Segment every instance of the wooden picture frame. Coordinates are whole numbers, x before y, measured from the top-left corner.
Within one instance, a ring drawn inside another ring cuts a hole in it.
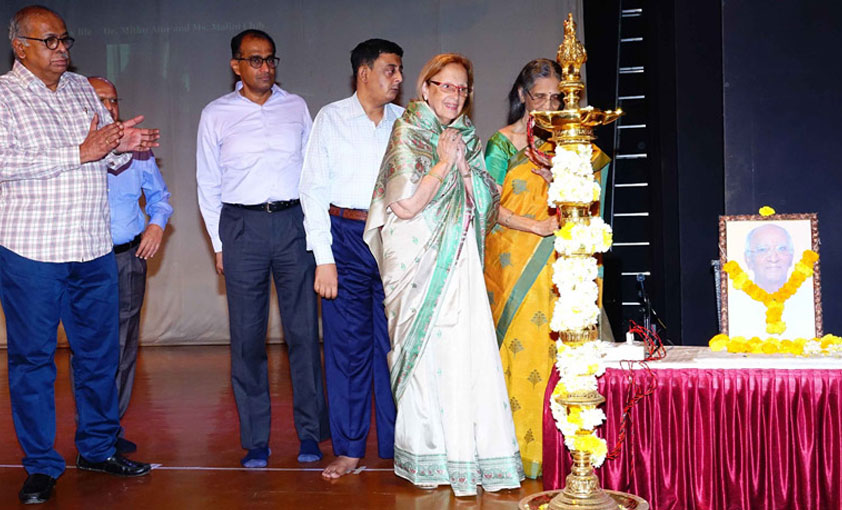
[[[719,237],[720,269],[730,260],[736,260],[742,268],[758,286],[772,292],[781,280],[789,277],[796,262],[800,260],[804,250],[810,249],[819,254],[818,220],[816,213],[778,214],[769,216],[753,215],[728,215],[719,217]],[[726,272],[722,271],[719,289],[721,300],[720,332],[732,336],[788,339],[821,337],[823,333],[823,321],[821,301],[820,261],[814,265],[814,272],[784,304],[783,320],[788,327],[782,334],[769,334],[765,328],[765,306],[734,287]],[[789,248],[783,240],[788,236]]]

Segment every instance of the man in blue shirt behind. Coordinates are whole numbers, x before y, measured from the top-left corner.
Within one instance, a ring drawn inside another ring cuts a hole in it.
[[[118,393],[119,415],[121,420],[128,407],[134,380],[139,336],[140,314],[145,293],[147,266],[147,260],[155,255],[160,247],[167,222],[173,211],[169,201],[170,194],[151,151],[133,153],[130,161],[119,168],[108,170],[108,196],[111,218],[111,232],[118,269],[120,358],[116,379]],[[116,122],[119,116],[119,109],[117,91],[113,84],[105,78],[92,77],[88,79],[100,100]],[[119,453],[130,453],[136,450],[136,444],[118,436],[116,447]],[[142,194],[145,198],[146,212],[150,218],[148,226],[145,215],[138,202]]]

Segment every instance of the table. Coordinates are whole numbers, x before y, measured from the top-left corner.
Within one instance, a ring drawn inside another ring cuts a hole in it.
[[[655,510],[699,510],[776,509],[799,510],[842,509],[842,358],[793,358],[780,355],[761,356],[714,353],[703,347],[670,347],[665,360],[649,363],[659,379],[654,394],[641,400],[632,411],[626,439],[618,459],[608,461],[596,472],[603,487],[632,493],[646,498]],[[607,397],[603,408],[608,419],[598,432],[608,440],[609,449],[615,444],[629,383],[629,374],[614,361],[599,380],[599,392]],[[562,488],[571,461],[548,405],[544,407],[544,485],[546,490]],[[559,377],[554,371],[547,388],[545,405]],[[644,375],[636,369],[633,376],[640,378]]]

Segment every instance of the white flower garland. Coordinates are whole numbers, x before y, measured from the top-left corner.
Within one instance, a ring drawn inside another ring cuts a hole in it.
[[[558,258],[553,264],[553,271],[552,280],[559,290],[567,289],[586,282],[592,282],[598,277],[598,265],[596,259],[590,256],[583,257],[566,257]]]
[[[590,342],[577,347],[569,347],[558,340],[557,345],[558,351],[556,365],[560,375],[560,379],[551,396],[550,405],[557,427],[564,435],[566,448],[590,452],[594,467],[601,466],[607,454],[607,442],[593,434],[593,430],[602,424],[606,418],[602,410],[589,406],[568,408],[558,400],[570,394],[575,394],[597,390],[597,378],[605,372],[605,366],[602,362],[605,352],[600,342]],[[579,434],[580,430],[590,431],[592,434]]]
[[[589,143],[572,146],[562,146],[557,148],[556,153],[552,160],[552,172],[553,178],[548,190],[548,203],[551,207],[555,207],[557,203],[580,203],[587,204],[599,200],[601,189],[600,185],[594,181],[591,167],[592,149]]]
[[[556,302],[550,326],[553,331],[572,331],[584,329],[596,324],[599,311],[595,303],[598,298],[598,287],[594,280],[598,274],[597,261],[592,257],[561,257],[553,265],[553,281],[557,288],[560,296]]]
[[[552,318],[550,324],[550,329],[557,332],[564,331],[574,331],[586,329],[595,324],[598,318],[599,310],[595,303],[596,297],[591,298],[597,291],[593,293],[589,292],[573,292],[560,296],[555,304]],[[595,282],[592,286],[596,287]]]
[[[586,254],[601,253],[609,250],[613,242],[613,232],[611,226],[605,223],[601,218],[596,217],[590,219],[589,225],[571,222],[565,223],[560,230],[556,231],[554,245],[555,250],[562,255]]]
[[[613,242],[612,228],[597,217],[583,223],[568,221],[555,234],[554,247],[560,256],[553,266],[553,281],[559,292],[550,325],[552,331],[584,331],[595,325],[599,316],[597,279],[598,265],[592,254],[607,251]],[[588,342],[576,347],[567,346],[560,339],[557,344],[556,368],[561,378],[552,393],[550,405],[557,426],[564,436],[567,449],[588,452],[595,467],[601,466],[607,454],[607,443],[592,432],[605,421],[605,412],[592,406],[563,405],[560,401],[569,395],[582,395],[597,391],[597,378],[606,371],[602,359],[605,355],[601,342]],[[562,204],[590,204],[600,199],[601,187],[594,179],[591,162],[593,151],[589,143],[570,146],[558,146],[552,162],[552,179],[548,192],[548,204],[552,207]]]

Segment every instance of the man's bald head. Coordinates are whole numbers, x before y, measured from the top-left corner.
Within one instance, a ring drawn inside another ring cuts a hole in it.
[[[93,76],[88,78],[89,83],[92,85],[98,97],[116,122],[119,118],[119,108],[117,92],[114,84],[104,77]]]

